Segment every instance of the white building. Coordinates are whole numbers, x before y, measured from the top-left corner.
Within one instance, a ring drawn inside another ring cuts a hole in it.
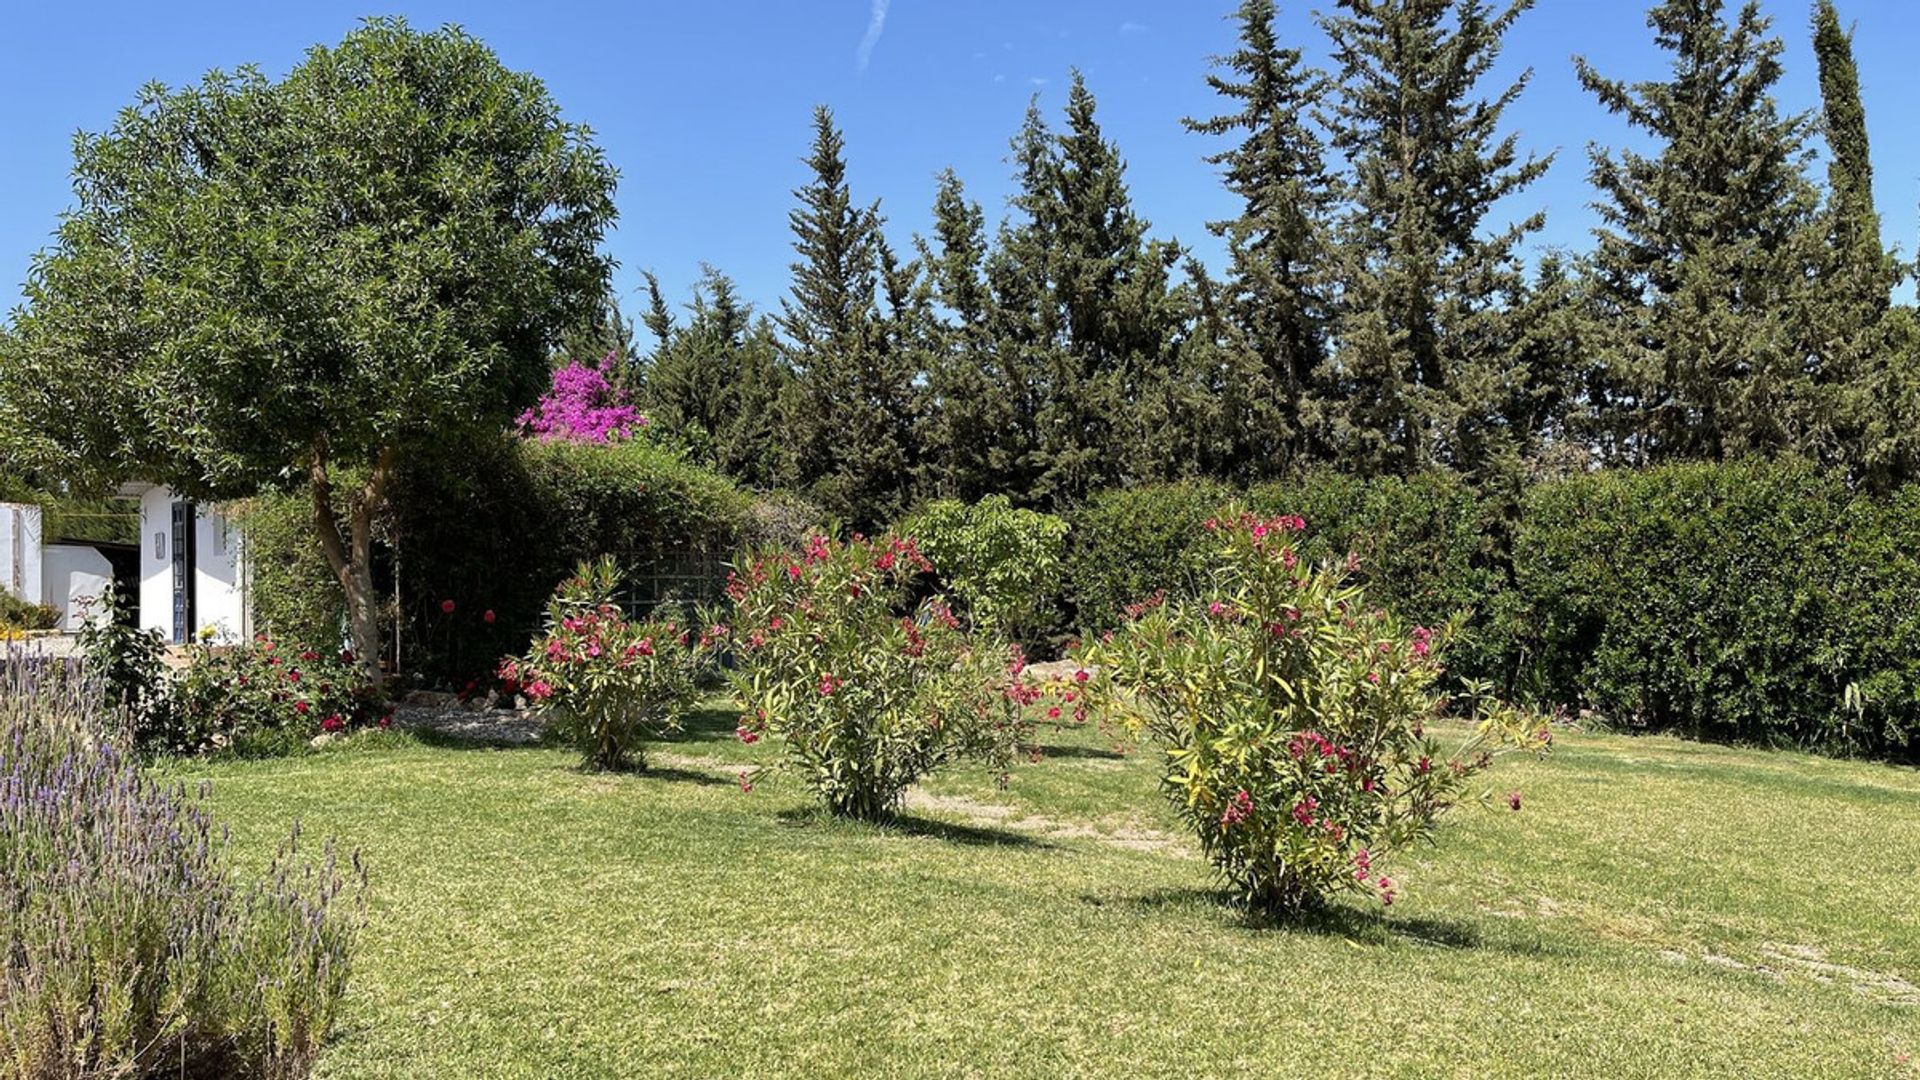
[[[28,504],[0,503],[0,588],[17,599],[30,603],[43,603],[43,521],[40,507]]]
[[[0,503],[0,588],[25,601],[47,604],[61,613],[60,629],[73,632],[98,607],[98,599],[116,576],[135,607],[139,627],[158,631],[164,640],[177,644],[203,638],[226,642],[243,640],[252,633],[248,569],[240,532],[220,509],[177,498],[165,487],[141,484],[124,487],[122,495],[138,501],[138,554],[120,545],[46,538],[38,506]]]
[[[226,642],[244,640],[252,634],[248,569],[239,528],[218,508],[176,498],[167,487],[132,484],[121,493],[139,499],[139,559],[138,620],[141,628],[157,630],[169,642],[180,644],[203,637]]]

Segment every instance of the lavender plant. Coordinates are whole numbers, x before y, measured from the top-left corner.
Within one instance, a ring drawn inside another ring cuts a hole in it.
[[[106,705],[101,685],[77,664],[15,651],[0,656],[0,1021],[0,1075],[28,1077],[306,1076],[333,1025],[344,990],[365,879],[357,855],[344,867],[329,844],[318,863],[301,856],[298,827],[260,880],[240,885],[229,870],[226,834],[204,810],[205,788],[196,795],[143,774],[129,753],[123,719]]]

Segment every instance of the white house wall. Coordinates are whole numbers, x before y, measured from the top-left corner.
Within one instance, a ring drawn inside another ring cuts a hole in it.
[[[28,504],[0,503],[0,588],[27,603],[41,603],[43,594],[42,567],[43,524],[40,507]]]
[[[196,520],[195,624],[187,629],[191,637],[210,627],[218,641],[237,641],[251,632],[245,562],[239,532],[216,507],[198,506]],[[140,620],[142,628],[156,630],[169,641],[173,635],[172,533],[171,520],[172,493],[164,487],[149,487],[140,492]]]
[[[70,632],[78,631],[86,621],[103,617],[105,612],[99,601],[113,581],[112,564],[99,550],[91,546],[76,544],[54,544],[45,546],[42,563],[44,602],[61,613],[59,629]]]

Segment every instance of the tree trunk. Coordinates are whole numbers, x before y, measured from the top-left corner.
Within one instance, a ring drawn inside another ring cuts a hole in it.
[[[345,535],[333,506],[333,490],[324,447],[317,447],[310,468],[310,483],[317,536],[346,598],[352,649],[357,668],[369,679],[378,678],[381,650],[378,605],[372,578],[371,555],[374,517],[384,505],[386,483],[392,468],[392,448],[382,449],[364,487],[355,493],[347,510]]]

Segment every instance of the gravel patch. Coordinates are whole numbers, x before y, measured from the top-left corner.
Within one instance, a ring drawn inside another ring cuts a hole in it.
[[[421,731],[470,741],[530,745],[539,742],[543,724],[525,711],[516,709],[490,709],[472,710],[458,704],[409,704],[401,704],[394,713],[394,725],[401,729]]]

